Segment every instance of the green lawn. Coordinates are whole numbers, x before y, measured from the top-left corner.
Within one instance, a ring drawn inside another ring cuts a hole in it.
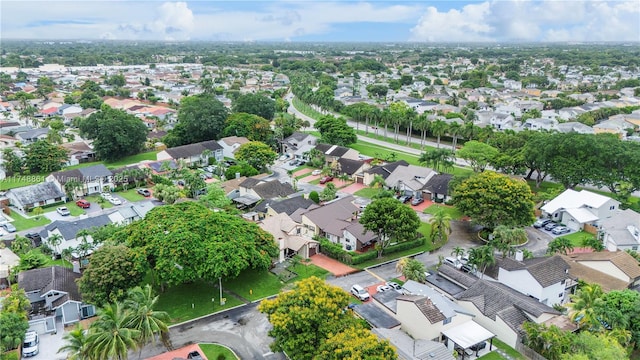
[[[298,274],[297,277],[288,282],[294,282],[314,276],[319,278],[324,279],[329,275],[328,271],[324,269],[309,263],[305,264],[299,263],[292,266],[288,269]]]
[[[223,280],[223,289],[226,288],[235,293],[243,297],[252,301],[276,294],[279,292],[283,285],[279,278],[274,274],[266,270],[247,269],[241,272],[237,278],[228,280]]]
[[[420,165],[418,156],[394,150],[390,148],[382,147],[374,144],[363,142],[359,142],[349,146],[362,154],[370,157],[389,158],[392,154],[396,154],[396,160],[404,160],[411,164],[416,165]]]
[[[584,247],[582,244],[582,240],[585,238],[594,238],[594,235],[583,231],[579,231],[581,232],[575,232],[561,237],[564,238],[570,239],[571,242],[574,247]]]
[[[227,360],[238,359],[238,357],[228,348],[222,345],[216,344],[206,344],[200,343],[199,346],[203,352],[206,358],[212,360]]]
[[[439,204],[433,204],[425,209],[424,212],[425,214],[429,214],[433,215],[434,214],[441,209],[450,216],[452,220],[460,220],[463,216],[463,214],[456,208],[452,206],[443,205]]]
[[[13,224],[19,232],[20,231],[30,229],[36,227],[47,225],[51,222],[49,219],[44,216],[40,216],[37,220],[34,218],[25,218],[13,210],[9,216],[14,219]]]
[[[90,195],[92,196],[87,196],[83,198],[88,201],[93,205],[90,206],[98,206],[98,207],[102,206],[103,209],[110,208],[114,206],[109,202],[108,201],[103,199],[100,195]]]
[[[4,191],[15,188],[36,184],[44,181],[47,175],[43,174],[34,174],[30,175],[19,175],[7,177],[4,179],[0,180],[0,191]]]
[[[379,188],[364,188],[355,192],[354,195],[371,199],[372,198],[377,194],[379,193],[381,189]]]
[[[506,359],[498,353],[494,351],[491,352],[486,354],[478,358],[478,360],[501,360]]]
[[[523,360],[527,359],[516,350],[503,342],[496,338],[494,338],[493,341],[493,346],[495,346],[501,349],[514,359],[519,360]]]
[[[43,213],[54,212],[56,211],[57,207],[63,206],[67,207],[72,217],[73,216],[78,216],[86,213],[85,212],[84,209],[81,208],[76,205],[74,201],[70,201],[66,204],[43,208]]]
[[[378,135],[371,131],[367,135],[364,130],[360,130],[356,131],[356,134],[359,135],[376,140],[388,142],[390,145],[395,144],[395,140],[393,139],[394,131],[388,131],[386,138],[384,135],[384,127],[378,129]],[[420,140],[416,139],[412,139],[412,143],[407,145],[406,140],[406,132],[399,136],[399,140],[398,145],[409,147],[419,150],[427,151],[436,148],[426,145],[421,150]],[[445,148],[447,147],[451,148],[451,144],[447,144],[441,141],[441,147]],[[428,141],[436,141],[436,139],[427,138]]]
[[[125,191],[123,191],[117,192],[117,194],[125,199],[130,202],[135,202],[140,201],[146,199],[145,197],[137,193],[137,188],[132,188],[134,189],[129,189]]]
[[[129,156],[113,162],[104,162],[104,165],[111,169],[116,168],[122,167],[128,165],[139,163],[139,162],[148,160],[151,161],[156,161],[157,157],[156,155],[160,151],[151,151],[147,152],[141,153]]]
[[[174,324],[192,319],[229,308],[243,304],[243,302],[227,293],[224,292],[224,284],[223,287],[223,295],[226,299],[226,305],[220,306],[219,289],[214,284],[200,280],[189,284],[180,285],[168,288],[165,292],[159,294],[159,298],[157,306],[158,311],[166,311],[169,315],[171,319],[170,323]]]

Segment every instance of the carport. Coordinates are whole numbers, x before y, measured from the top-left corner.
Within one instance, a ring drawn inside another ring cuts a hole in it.
[[[466,355],[466,351],[475,345],[480,344],[483,342],[491,339],[490,344],[489,351],[492,351],[492,340],[495,335],[480,325],[473,321],[468,321],[462,324],[444,331],[442,333],[448,340],[447,346],[451,350],[460,349],[462,353],[462,359],[464,360]],[[475,350],[476,358],[478,355],[478,349]]]
[[[249,195],[243,195],[245,196],[240,196],[231,200],[236,203],[237,203],[237,207],[241,209],[246,208],[248,208],[254,205],[261,200],[259,198]]]
[[[584,208],[569,208],[571,209],[566,209],[562,218],[562,222],[571,230],[578,231],[582,229],[584,224],[593,222],[598,220],[598,216],[597,216],[588,210]]]

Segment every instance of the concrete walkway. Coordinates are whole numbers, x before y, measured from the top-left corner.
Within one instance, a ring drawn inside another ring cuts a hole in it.
[[[342,276],[359,271],[359,270],[348,266],[336,260],[330,258],[323,254],[316,254],[310,257],[312,263],[317,266],[322,268],[330,272],[337,277]]]

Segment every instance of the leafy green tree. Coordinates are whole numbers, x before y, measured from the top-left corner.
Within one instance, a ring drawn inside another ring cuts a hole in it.
[[[313,201],[317,204],[320,202],[320,198],[318,192],[316,191],[311,191],[309,194],[309,199]]]
[[[577,322],[581,327],[585,327],[587,329],[596,330],[602,327],[602,324],[596,312],[596,304],[602,301],[603,291],[599,284],[588,284],[581,287],[575,294],[571,295],[571,301],[566,305],[569,309],[569,315],[572,321]]]
[[[22,271],[29,270],[37,268],[44,267],[49,261],[46,255],[41,252],[37,250],[31,250],[24,254],[20,258],[20,262],[18,266],[14,271],[15,273]]]
[[[271,141],[274,135],[269,121],[257,115],[245,113],[233,113],[226,119],[223,134],[224,137],[231,136],[236,136],[245,137],[252,141],[268,142]]]
[[[234,278],[242,271],[248,268],[267,269],[271,264],[271,258],[278,255],[278,246],[271,235],[259,228],[256,224],[250,223],[234,215],[222,212],[214,212],[195,202],[186,202],[178,204],[165,206],[152,209],[143,220],[131,224],[115,235],[124,240],[133,251],[145,253],[155,282],[162,286],[180,284],[198,279],[217,281],[219,277]]]
[[[101,306],[106,303],[120,301],[124,299],[128,289],[141,283],[146,271],[146,260],[141,252],[136,252],[124,245],[104,245],[92,254],[90,263],[84,271],[78,282],[78,287],[84,299],[97,306]]]
[[[616,339],[605,333],[592,333],[587,331],[583,331],[572,336],[571,347],[569,351],[561,356],[561,360],[576,360],[580,359],[595,360],[610,360],[629,359],[626,349],[620,345]]]
[[[497,149],[487,144],[473,140],[465,143],[464,147],[457,151],[457,156],[470,162],[472,169],[476,172],[483,172],[487,167],[499,153]]]
[[[5,148],[2,152],[2,156],[3,160],[2,166],[8,176],[11,176],[15,174],[20,174],[24,165],[24,162],[22,158],[16,154],[14,150],[9,148]]]
[[[605,248],[601,240],[600,240],[593,236],[589,235],[584,235],[582,239],[581,240],[581,245],[584,247],[593,249],[595,252],[599,252],[604,250]]]
[[[448,172],[452,171],[455,163],[455,154],[448,149],[441,148],[439,149],[433,149],[422,153],[419,159],[420,163],[426,166],[430,167],[439,172]]]
[[[514,227],[521,227],[531,225],[535,219],[533,210],[534,206],[532,193],[526,182],[518,180],[490,171],[486,171],[477,174],[465,180],[454,188],[453,201],[457,208],[463,213],[471,217],[473,221],[490,229],[494,229],[497,225],[504,225]]]
[[[425,279],[425,273],[426,269],[424,264],[417,260],[412,258],[402,258],[398,263],[396,267],[396,271],[400,272],[407,280],[411,280],[419,282],[423,282]]]
[[[31,242],[28,238],[21,236],[18,235],[11,244],[11,249],[16,255],[21,256],[33,249],[33,246]]]
[[[330,144],[342,146],[349,146],[357,141],[357,137],[353,128],[348,125],[345,119],[336,117],[329,115],[324,116],[315,123],[314,127],[319,130],[323,142]]]
[[[207,193],[199,197],[199,202],[205,206],[210,209],[225,209],[231,205],[231,200],[227,196],[226,192],[216,183],[212,183],[207,185]]]
[[[332,200],[336,198],[337,189],[335,185],[330,182],[326,184],[324,189],[323,190],[319,195],[319,199],[323,201],[328,201]]]
[[[90,139],[94,139],[93,146],[98,158],[108,161],[114,161],[129,155],[137,154],[144,149],[144,145],[149,131],[140,119],[119,109],[114,109],[105,105],[97,112],[80,122],[79,126],[81,133]]]
[[[253,141],[240,145],[235,152],[236,159],[247,162],[251,166],[256,169],[266,169],[267,166],[273,164],[277,157],[277,153],[267,144],[257,141]]]
[[[70,331],[66,332],[63,337],[64,345],[56,353],[65,353],[68,360],[89,360],[90,356],[88,348],[87,335],[86,331],[77,323],[75,327]]]
[[[637,310],[640,306],[640,293],[628,289],[611,291],[602,295],[599,300],[594,302],[592,306],[597,317],[601,322],[608,325],[612,332],[616,330],[626,331],[630,333],[631,337],[630,342],[635,344],[636,349],[640,343],[640,315]],[[626,345],[622,341],[621,344]]]
[[[163,202],[167,204],[172,204],[176,202],[182,195],[180,190],[177,186],[173,185],[157,184],[153,189],[154,195],[158,200]]]
[[[397,355],[395,349],[390,344],[388,340],[379,340],[370,330],[359,328],[349,328],[328,338],[318,349],[319,354],[314,357],[315,360],[346,360],[377,359],[386,360],[397,359]]]
[[[429,235],[431,242],[435,244],[437,240],[437,242],[443,243],[447,241],[448,237],[451,233],[451,223],[452,219],[449,213],[442,208],[441,208],[429,219],[429,223],[431,226],[430,235]]]
[[[563,354],[569,353],[571,344],[571,336],[569,332],[565,332],[554,325],[548,327],[545,325],[526,321],[528,322],[523,323],[523,328],[526,334],[524,338],[524,344],[531,348],[541,355],[550,360],[559,360]]]
[[[376,248],[378,252],[378,257],[381,257],[384,249],[393,242],[399,242],[408,240],[412,240],[416,237],[417,231],[420,225],[420,220],[414,211],[397,200],[393,198],[383,198],[375,200],[367,206],[362,215],[360,222],[365,229],[371,231],[377,235],[377,243]]]
[[[289,357],[296,359],[313,359],[320,347],[332,336],[357,325],[357,321],[350,312],[345,311],[346,306],[350,303],[351,298],[346,292],[338,287],[328,284],[315,276],[296,282],[292,291],[281,292],[276,298],[263,300],[257,308],[266,315],[273,327],[269,332],[270,336],[275,339],[271,345],[272,351],[285,351]]]
[[[91,358],[113,360],[124,360],[128,359],[128,351],[137,347],[136,339],[140,338],[140,332],[139,330],[128,327],[129,317],[124,307],[118,303],[106,304],[103,308],[98,310],[97,319],[90,325],[90,332],[87,341],[88,352]]]
[[[268,120],[272,120],[275,112],[275,101],[267,96],[260,94],[248,94],[241,95],[233,101],[232,109],[234,113],[244,113],[253,114]]]
[[[60,170],[66,162],[68,155],[66,150],[58,145],[50,143],[45,140],[40,140],[28,146],[25,152],[25,164],[31,173],[48,173]]]
[[[147,284],[143,287],[136,287],[130,290],[124,303],[125,308],[129,310],[127,320],[127,326],[139,331],[138,343],[140,347],[144,346],[151,341],[155,343],[157,337],[164,335],[168,335],[169,330],[167,324],[170,320],[169,316],[166,312],[155,310],[159,298],[154,292],[151,285]]]
[[[432,134],[432,135],[437,137],[437,148],[440,148],[441,141],[441,137],[446,134],[448,128],[448,124],[445,121],[438,119],[430,123],[429,128]]]
[[[247,163],[245,162],[241,162],[236,165],[231,166],[226,170],[224,175],[226,179],[235,179],[237,172],[240,176],[244,176],[248,177],[258,175],[259,171]]]
[[[189,96],[181,99],[180,106],[178,113],[178,122],[172,130],[165,136],[164,142],[170,147],[200,142],[208,140],[220,139],[228,113],[223,103],[216,99],[215,95],[204,93],[199,95]]]
[[[6,295],[2,301],[2,312],[9,312],[17,314],[22,318],[26,320],[28,319],[28,313],[31,308],[31,304],[26,294],[25,290],[20,288],[15,284],[11,286],[11,292]]]
[[[2,311],[0,314],[0,342],[4,350],[10,350],[18,348],[24,340],[25,333],[29,327],[28,321],[17,313],[6,311]]]
[[[572,242],[569,238],[565,237],[557,237],[551,241],[548,245],[547,250],[547,254],[561,254],[566,255],[574,250],[574,247]]]

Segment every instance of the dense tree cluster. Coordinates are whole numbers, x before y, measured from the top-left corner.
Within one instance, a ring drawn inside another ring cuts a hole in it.
[[[204,93],[186,97],[181,100],[180,108],[178,114],[178,122],[174,128],[168,133],[164,140],[167,146],[171,147],[211,140],[216,140],[221,137],[225,126],[225,121],[228,115],[228,111],[223,104],[213,94]]]
[[[349,126],[344,118],[337,118],[327,114],[317,121],[314,126],[318,129],[321,135],[321,140],[325,143],[342,146],[349,146],[357,141],[357,137],[353,128]]]

